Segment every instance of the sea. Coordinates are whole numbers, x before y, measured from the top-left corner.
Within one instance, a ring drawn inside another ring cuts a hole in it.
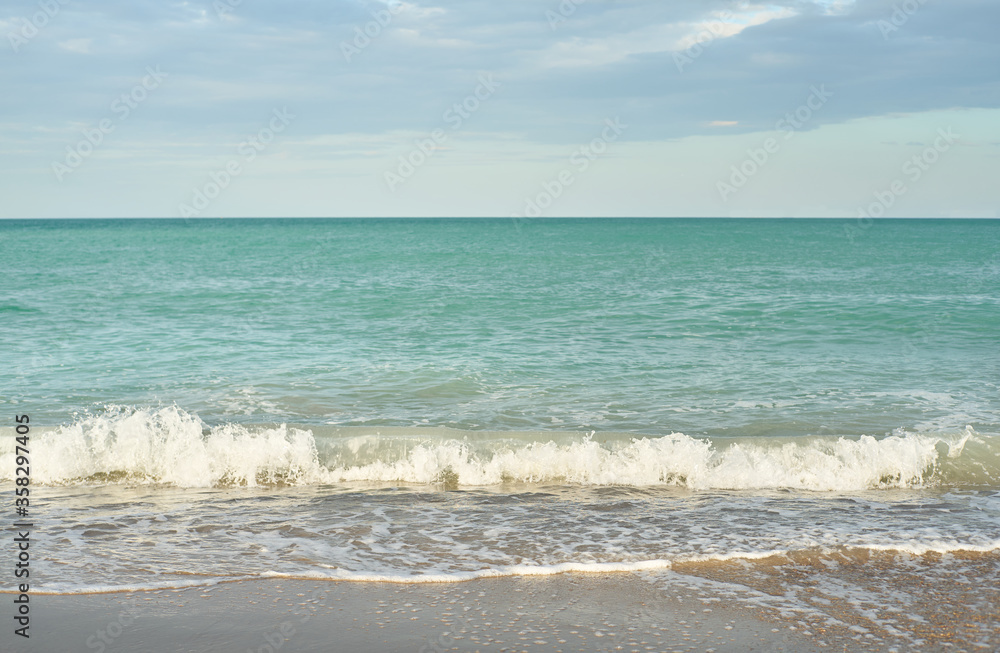
[[[848,629],[853,637],[909,648],[934,645],[934,615],[945,605],[966,616],[952,625],[971,649],[998,645],[1000,586],[1000,220],[531,219],[0,220],[0,479],[13,535],[17,416],[29,417],[33,592],[67,594],[177,588],[256,578],[302,578],[333,582],[425,583],[568,573],[625,573],[670,594],[681,586],[736,601],[803,628]]]

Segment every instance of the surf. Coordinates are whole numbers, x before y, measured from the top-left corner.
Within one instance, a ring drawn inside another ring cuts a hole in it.
[[[901,430],[880,436],[842,437],[825,436],[704,438],[678,433],[660,436],[624,433],[458,431],[438,428],[386,428],[235,424],[210,425],[176,405],[156,408],[111,406],[97,414],[87,415],[37,435],[33,443],[33,479],[42,485],[161,484],[179,487],[294,486],[346,483],[402,483],[449,487],[503,486],[507,484],[557,484],[590,486],[674,487],[692,490],[755,490],[786,489],[827,492],[936,487],[1000,487],[1000,439],[968,428],[960,432],[920,433]],[[14,442],[10,434],[0,438],[0,467],[7,476],[13,468]]]

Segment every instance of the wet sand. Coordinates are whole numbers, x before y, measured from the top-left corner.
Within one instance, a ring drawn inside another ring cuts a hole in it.
[[[465,582],[412,584],[274,579],[246,580],[183,589],[82,595],[37,595],[32,598],[31,640],[4,636],[4,650],[45,653],[56,651],[153,652],[231,651],[261,653],[284,651],[530,652],[665,651],[1000,651],[1000,557],[996,553],[941,557],[847,552],[830,554],[682,564],[669,571],[490,578]]]
[[[50,653],[54,651],[160,652],[228,651],[269,653],[273,651],[394,651],[424,653],[444,651],[806,651],[823,650],[807,637],[718,604],[710,607],[690,594],[669,596],[631,574],[590,575],[571,574],[539,578],[493,578],[461,583],[417,584],[326,582],[279,579],[225,583],[209,588],[69,596],[38,596],[34,598],[30,645],[17,642],[12,650]]]

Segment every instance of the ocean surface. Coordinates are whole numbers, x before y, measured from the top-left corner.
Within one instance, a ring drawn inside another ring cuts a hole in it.
[[[647,573],[705,563],[837,564],[837,560],[913,562],[952,583],[975,563],[986,601],[996,600],[1000,566],[1000,221],[924,220],[223,220],[0,221],[0,480],[13,497],[15,415],[30,415],[34,586],[40,592],[73,593],[191,585],[262,576],[421,582],[578,571]],[[782,594],[791,611],[825,608],[794,597],[802,584]],[[827,585],[828,600],[876,601],[874,589],[859,598]]]

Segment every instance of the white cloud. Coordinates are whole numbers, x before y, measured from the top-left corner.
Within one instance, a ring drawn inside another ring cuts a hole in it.
[[[90,54],[92,39],[86,38],[82,38],[80,39],[75,39],[59,42],[58,46],[65,51],[83,54]]]
[[[824,13],[827,15],[841,15],[849,13],[854,7],[856,3],[856,0],[813,0],[814,3],[824,8]]]
[[[443,7],[422,7],[413,3],[405,2],[400,2],[401,7],[396,13],[419,19],[423,19],[435,16],[445,15],[447,12]],[[392,3],[387,3],[393,6]]]
[[[688,34],[679,40],[670,50],[680,50],[685,49],[696,43],[709,41],[719,38],[726,38],[734,36],[742,32],[749,27],[760,25],[779,19],[791,17],[797,13],[793,9],[786,7],[752,5],[744,8],[737,12],[715,12],[705,20],[687,25]]]
[[[449,38],[437,38],[426,35],[417,29],[407,28],[398,28],[397,32],[405,41],[413,45],[453,48],[470,48],[475,46],[474,42],[468,40]]]
[[[759,5],[750,5],[735,12],[714,12],[702,21],[652,25],[635,30],[599,38],[585,38],[577,37],[557,43],[539,55],[543,66],[550,67],[600,66],[622,61],[633,55],[677,51],[683,50],[695,44],[735,36],[749,27],[792,16],[797,13],[791,8]]]

